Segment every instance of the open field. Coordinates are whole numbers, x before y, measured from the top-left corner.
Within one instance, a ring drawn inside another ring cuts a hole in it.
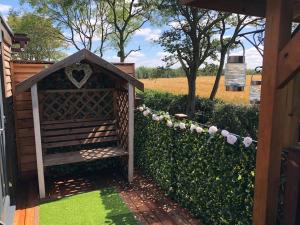
[[[184,76],[179,78],[169,78],[147,79],[140,79],[145,84],[145,88],[148,89],[163,91],[170,92],[176,94],[187,94],[188,88],[187,80]],[[217,95],[217,98],[232,103],[249,104],[249,95],[251,76],[247,76],[247,85],[244,92],[225,92],[224,76],[222,76],[220,84]],[[215,80],[215,76],[202,76],[197,78],[197,82],[196,91],[197,95],[201,97],[209,97],[212,88]],[[255,79],[260,79],[260,76],[256,76]]]

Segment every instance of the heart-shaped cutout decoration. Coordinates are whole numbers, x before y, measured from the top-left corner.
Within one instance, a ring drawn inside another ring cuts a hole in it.
[[[77,71],[79,70],[73,70],[72,75],[73,78],[78,82],[79,82],[84,79],[85,75],[85,72],[82,70]]]
[[[74,64],[74,65],[66,67],[65,70],[65,72],[68,78],[76,87],[80,89],[88,80],[92,74],[92,70],[89,64]]]

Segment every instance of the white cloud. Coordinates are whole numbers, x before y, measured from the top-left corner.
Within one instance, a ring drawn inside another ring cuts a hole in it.
[[[177,21],[171,21],[173,22],[169,22],[169,26],[170,26],[176,29],[179,28],[181,28],[181,23]]]
[[[138,52],[134,52],[127,58],[125,62],[131,63],[135,63],[137,68],[138,67],[142,66],[149,67],[157,67],[166,66],[166,64],[163,60],[164,57],[169,55],[169,53],[161,51],[154,54],[155,55],[144,54],[142,50]],[[257,67],[258,66],[262,66],[262,58],[255,48],[253,47],[252,47],[246,50],[246,58],[247,68],[249,69],[253,69]],[[118,62],[119,58],[115,55],[105,58],[110,62]],[[218,61],[213,60],[208,58],[207,63],[211,63],[218,64]],[[231,55],[238,55],[242,54],[242,51],[236,51],[231,53],[233,54]],[[177,68],[181,66],[180,63],[176,63],[176,64],[171,67],[173,68]]]
[[[150,41],[154,41],[158,40],[162,32],[160,29],[143,28],[140,29],[135,32],[136,37],[137,36],[141,36],[145,38],[145,40]]]
[[[9,11],[12,7],[11,5],[1,4],[0,2],[0,13],[5,16],[7,15]]]
[[[247,68],[252,69],[253,69],[259,66],[262,66],[263,60],[262,56],[259,53],[255,47],[251,47],[251,48],[246,49],[246,53],[245,57],[246,57]],[[238,51],[240,52],[233,53],[233,55],[242,55],[243,53],[242,51]]]
[[[168,55],[168,53],[164,52],[158,52],[154,55],[153,56],[145,55],[141,52],[138,52],[141,54],[136,54],[129,56],[126,60],[126,62],[131,62],[136,64],[136,67],[144,66],[147,67],[157,67],[166,66],[166,64],[163,60],[164,57]],[[177,64],[176,64],[172,67],[176,68],[180,66],[178,62]]]
[[[135,63],[136,67],[144,66],[147,67],[153,67],[166,66],[166,63],[162,61],[163,58],[166,53],[162,52],[159,52],[152,56],[146,55],[141,51],[137,52],[133,52],[125,61],[125,62],[130,63]],[[118,62],[119,60],[119,59],[116,55],[112,55],[108,57],[105,57],[107,61],[112,62]]]
[[[76,32],[74,34],[74,40],[76,44],[80,47],[83,47],[82,41],[83,42],[80,37],[80,34]],[[93,39],[93,44],[94,46],[96,41],[100,41],[102,39],[99,36],[94,34]],[[73,38],[72,37],[71,33],[70,31],[66,31],[62,34],[69,39]],[[81,35],[84,41],[83,35],[82,33]],[[85,42],[87,43],[88,41],[86,38]]]
[[[129,56],[129,57],[134,58],[140,58],[145,56],[145,54],[144,54],[140,51],[135,51],[137,52],[132,52]]]

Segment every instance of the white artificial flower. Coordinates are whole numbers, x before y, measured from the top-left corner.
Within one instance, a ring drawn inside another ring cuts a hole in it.
[[[208,131],[210,135],[214,135],[218,130],[219,129],[215,126],[211,126]]]
[[[171,117],[170,116],[168,112],[164,117],[165,118],[168,120],[170,120]]]
[[[143,114],[146,118],[150,113],[150,109],[149,111],[148,109],[144,111]]]
[[[227,142],[232,145],[234,145],[237,141],[237,137],[231,134],[230,133],[227,137]]]
[[[252,144],[253,140],[251,137],[245,137],[243,141],[243,144],[246,146],[244,147],[248,147]]]
[[[155,114],[154,115],[153,113],[152,118],[154,121],[159,121],[159,117]]]
[[[199,134],[203,132],[203,128],[199,127],[197,127],[196,130],[197,133]]]
[[[190,131],[193,132],[196,128],[197,127],[193,124],[191,124],[190,127]]]
[[[162,114],[160,117],[159,115],[159,119],[161,122],[164,118],[164,116]]]
[[[157,115],[155,114],[153,114],[152,117],[153,120],[156,120]]]
[[[181,129],[183,130],[187,128],[186,127],[185,123],[181,123],[183,122],[179,123],[180,130]]]
[[[167,122],[167,126],[171,128],[172,126],[173,128],[173,124],[172,121],[168,120]]]
[[[137,109],[141,112],[145,111],[144,110],[144,107],[141,106]]]
[[[221,134],[223,137],[227,137],[229,134],[230,133],[226,130],[222,130]]]

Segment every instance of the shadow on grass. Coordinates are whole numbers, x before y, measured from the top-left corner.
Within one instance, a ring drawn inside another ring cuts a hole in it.
[[[139,223],[135,220],[133,215],[129,210],[117,192],[114,188],[107,188],[100,191],[100,199],[103,203],[107,211],[108,211],[107,216],[107,224],[111,224],[121,225],[125,224],[132,225],[138,225]]]

